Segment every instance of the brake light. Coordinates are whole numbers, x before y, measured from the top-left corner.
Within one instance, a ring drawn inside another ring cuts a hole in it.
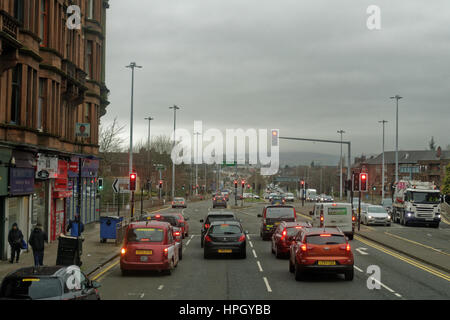
[[[331,234],[321,234],[320,237],[331,237]]]
[[[355,222],[356,221],[356,217],[354,216],[352,216],[352,221]]]
[[[166,257],[168,257],[168,248],[164,248],[163,252],[163,256]]]
[[[172,203],[173,204],[175,204],[174,200]]]
[[[121,250],[121,255],[125,255],[126,251],[125,247],[124,249],[123,247]]]
[[[350,252],[351,250],[350,244],[347,244],[346,249],[347,252]]]
[[[244,242],[246,238],[246,237],[247,236],[243,235],[239,238],[238,242]]]
[[[217,198],[213,198],[214,202],[216,199]]]
[[[206,241],[204,242],[210,242],[213,240],[207,235],[206,235],[204,240]]]
[[[322,222],[324,221],[324,217],[322,215],[320,218],[321,223]]]
[[[155,218],[159,219],[160,217],[161,219],[161,215],[156,215]]]
[[[180,236],[180,232],[176,231],[178,232],[174,232],[174,236]]]
[[[306,252],[307,250],[307,245],[306,244],[302,244],[301,246],[301,250],[302,252]]]
[[[205,229],[207,229],[211,226],[208,224],[206,224],[204,225]]]
[[[286,237],[287,233],[286,229],[284,229],[282,233],[281,241],[284,241]]]

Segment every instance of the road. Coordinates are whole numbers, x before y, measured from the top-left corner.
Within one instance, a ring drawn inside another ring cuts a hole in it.
[[[288,260],[277,259],[271,254],[270,241],[262,241],[259,235],[260,218],[256,215],[261,212],[264,204],[253,204],[247,208],[235,210],[245,229],[249,231],[246,260],[224,258],[203,260],[203,251],[200,247],[200,219],[204,218],[211,207],[210,200],[190,204],[188,208],[183,210],[184,215],[190,218],[190,235],[184,242],[183,259],[171,276],[165,276],[158,273],[139,273],[124,277],[121,274],[117,259],[107,266],[93,277],[101,283],[100,293],[103,299],[112,300],[120,299],[125,300],[166,300],[170,299],[191,300],[236,300],[245,299],[257,300],[342,299],[351,300],[358,299],[369,300],[450,299],[450,275],[436,270],[381,246],[356,236],[351,243],[355,258],[355,276],[353,281],[347,283],[341,275],[322,275],[312,276],[302,282],[296,282],[293,275],[288,270]],[[380,289],[369,289],[367,283],[370,276],[367,272],[368,266],[377,266],[381,269]],[[429,230],[430,233],[449,231],[444,228],[439,230]],[[176,212],[182,209],[169,209],[164,212]],[[308,220],[308,216],[300,215],[300,220]],[[441,246],[439,241],[433,246]]]

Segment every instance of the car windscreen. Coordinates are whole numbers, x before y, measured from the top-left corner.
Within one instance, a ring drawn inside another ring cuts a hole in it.
[[[208,216],[207,221],[208,219],[208,223],[209,222],[216,220],[235,220],[234,216],[232,215],[215,215],[211,216]]]
[[[0,296],[1,298],[12,299],[30,299],[34,300],[41,299],[46,299],[58,297],[62,296],[62,288],[60,280],[56,278],[45,278],[31,277],[27,278],[23,277],[24,278],[9,278],[5,279],[2,285]]]
[[[239,226],[235,225],[223,224],[219,224],[221,225],[212,225],[209,231],[210,234],[213,235],[226,235],[241,234],[242,232],[241,228]]]
[[[341,235],[310,235],[306,237],[306,244],[323,245],[324,245],[345,244],[346,242],[345,237]]]
[[[379,206],[381,207],[375,206],[369,206],[368,208],[368,212],[371,213],[386,213],[386,211],[383,207]]]
[[[266,209],[266,218],[294,218],[294,208],[284,207],[270,207]]]
[[[133,228],[135,229],[130,229],[128,233],[127,240],[129,242],[163,242],[164,238],[164,230],[160,228]]]
[[[440,203],[440,194],[438,193],[432,192],[426,193],[428,192],[411,192],[411,201],[416,203],[429,204],[435,204]]]

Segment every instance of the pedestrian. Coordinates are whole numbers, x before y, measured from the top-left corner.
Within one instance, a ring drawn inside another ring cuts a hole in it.
[[[76,213],[75,216],[74,220],[70,220],[68,225],[67,228],[67,232],[71,231],[71,236],[74,237],[80,237],[81,235],[84,231],[84,224],[81,222],[80,217],[78,213]]]
[[[17,264],[18,263],[22,246],[23,236],[22,232],[21,231],[18,227],[17,223],[14,223],[8,235],[8,241],[11,247],[11,258],[10,263],[14,263],[14,259],[16,259]]]
[[[43,266],[44,251],[45,247],[45,242],[49,243],[48,242],[48,238],[46,233],[42,230],[42,226],[41,224],[37,224],[37,225],[32,232],[29,239],[29,244],[32,248],[33,252],[34,260],[35,267]]]

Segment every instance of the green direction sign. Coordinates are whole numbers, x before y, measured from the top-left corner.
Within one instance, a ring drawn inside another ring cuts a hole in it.
[[[224,162],[222,165],[222,167],[233,167],[237,165],[237,164],[236,160],[235,162],[231,164]]]

